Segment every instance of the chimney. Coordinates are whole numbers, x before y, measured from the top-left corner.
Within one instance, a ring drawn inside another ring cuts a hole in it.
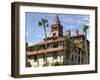
[[[70,30],[68,30],[67,29],[66,34],[67,39],[70,39]]]
[[[75,30],[74,35],[75,37],[79,36],[79,31],[77,30]]]

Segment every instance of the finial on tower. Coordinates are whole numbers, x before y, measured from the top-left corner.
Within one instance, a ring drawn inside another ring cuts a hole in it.
[[[54,24],[60,24],[60,21],[58,15],[56,15],[54,21],[53,25]]]

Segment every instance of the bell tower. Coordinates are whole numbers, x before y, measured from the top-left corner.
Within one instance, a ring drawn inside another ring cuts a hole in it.
[[[54,21],[52,25],[51,26],[51,36],[55,39],[60,38],[58,37],[63,37],[63,27],[60,22],[59,17],[56,15],[54,19]]]

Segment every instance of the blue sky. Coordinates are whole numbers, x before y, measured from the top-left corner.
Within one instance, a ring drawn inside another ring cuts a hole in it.
[[[26,31],[26,42],[28,42],[30,44],[34,44],[38,42],[43,41],[44,35],[44,31],[42,26],[41,28],[38,24],[39,21],[43,18],[47,19],[49,23],[49,27],[47,29],[46,27],[47,33],[47,35],[50,36],[50,33],[51,25],[54,21],[55,15],[58,15],[62,26],[63,26],[63,32],[65,36],[67,30],[70,30],[71,32],[71,36],[73,36],[75,30],[78,29],[80,34],[83,34],[82,28],[83,30],[83,25],[88,25],[89,27],[90,20],[90,16],[88,15],[71,14],[53,14],[49,13],[51,14],[47,13],[38,13],[30,12],[26,12],[25,15],[25,21],[26,25],[25,23]],[[88,40],[89,38],[89,29],[88,31]]]

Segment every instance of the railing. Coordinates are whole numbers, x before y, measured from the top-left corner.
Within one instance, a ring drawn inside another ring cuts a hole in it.
[[[46,49],[42,50],[32,51],[27,51],[26,54],[29,55],[42,54],[46,52],[47,50],[47,54],[49,52],[54,52],[63,50],[63,47],[59,47],[57,48],[49,48],[45,50]]]

